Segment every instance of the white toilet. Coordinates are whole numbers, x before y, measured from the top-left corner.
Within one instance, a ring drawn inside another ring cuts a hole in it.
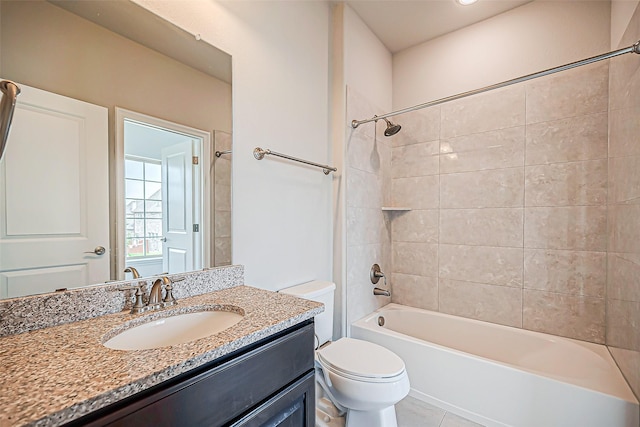
[[[342,338],[324,346],[316,352],[316,384],[321,386],[323,392],[317,393],[317,407],[323,408],[322,400],[328,397],[338,410],[346,412],[346,427],[397,427],[395,409],[394,405],[408,394],[410,386],[404,363],[398,356],[386,348],[370,342],[348,338]],[[322,302],[326,310],[315,318],[316,345],[319,347],[331,340],[333,327],[333,312],[335,283],[323,281],[315,281],[284,289],[280,292],[315,301]],[[331,423],[330,411],[318,409],[316,426],[339,425],[339,423]]]

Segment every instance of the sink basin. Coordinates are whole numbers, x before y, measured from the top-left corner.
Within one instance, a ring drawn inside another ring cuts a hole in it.
[[[120,350],[137,350],[150,349],[185,343],[209,336],[229,328],[242,320],[243,316],[235,312],[225,311],[200,311],[176,315],[153,320],[125,330],[114,336],[102,344],[108,348]]]

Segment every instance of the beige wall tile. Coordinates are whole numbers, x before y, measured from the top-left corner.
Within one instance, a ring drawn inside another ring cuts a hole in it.
[[[391,267],[389,259],[385,259],[384,251],[384,245],[380,244],[373,244],[369,245],[351,246],[347,247],[347,297],[346,304],[347,320],[348,324],[374,311],[380,307],[390,302],[390,298],[386,297],[378,297],[373,295],[373,290],[374,286],[370,280],[370,271],[373,264],[378,263],[385,274],[390,273]]]
[[[640,204],[640,156],[632,156],[628,157],[618,157],[609,159],[609,186],[608,195],[610,204],[620,203],[631,204]],[[640,122],[640,115],[637,120]]]
[[[214,262],[215,266],[231,265],[231,238],[229,237],[214,238]]]
[[[573,117],[549,122],[531,124],[526,126],[526,164],[529,165],[599,159],[607,157],[608,131],[608,114],[605,112],[582,116]]]
[[[231,211],[214,211],[214,235],[217,237],[231,237]]]
[[[391,169],[391,178],[414,177],[418,176],[435,175],[439,173],[439,158],[438,154],[439,148],[439,140],[429,142],[403,146],[393,148],[392,152]]]
[[[600,62],[543,78],[531,80],[526,85],[526,124],[556,120],[567,117],[578,116],[608,111],[609,62]]]
[[[382,179],[376,174],[352,168],[348,168],[346,175],[346,190],[347,194],[346,199],[346,205],[350,207],[382,208],[383,200]]]
[[[523,248],[452,245],[440,244],[439,249],[439,274],[440,278],[516,287],[522,287],[523,279]]]
[[[640,352],[631,350],[623,349],[611,346],[608,347],[608,348],[628,383],[636,396],[640,396]]]
[[[368,244],[383,243],[389,239],[391,224],[380,208],[367,208],[347,207],[346,211],[347,217],[347,224],[346,228],[347,240],[347,245],[351,246]]]
[[[375,128],[373,123],[362,124],[355,129],[352,128],[351,124],[351,120],[361,120],[368,119],[379,113],[382,109],[370,102],[367,98],[351,87],[347,85],[346,106],[346,115],[348,119],[345,125],[347,128],[347,135],[357,134],[364,138],[373,138]],[[379,127],[379,129],[384,129],[383,127]]]
[[[566,251],[535,249],[524,249],[524,288],[575,295],[604,298],[606,286],[606,252],[588,252]]]
[[[374,143],[374,139],[368,136],[356,135],[354,134],[351,138],[347,139],[347,166],[353,168],[373,173],[380,173],[382,164],[380,149],[382,148],[380,143]]]
[[[438,310],[438,278],[434,277],[427,277],[397,273],[393,273],[391,276],[392,302],[418,308],[429,310]]]
[[[439,175],[407,178],[396,178],[392,180],[392,192],[391,197],[393,206],[398,206],[409,207],[415,209],[430,209],[439,207]]]
[[[609,298],[607,304],[607,344],[620,348],[636,351],[640,351],[640,324],[637,319],[640,319],[640,302],[627,301],[617,300]]]
[[[216,184],[225,185],[231,186],[231,161],[230,156],[232,156],[228,154],[220,157],[214,157],[214,170],[215,182]]]
[[[473,245],[519,247],[523,247],[523,208],[488,208],[484,209],[440,209],[440,243],[453,244]]]
[[[231,211],[231,188],[229,185],[221,184],[216,183],[214,187],[214,201],[215,211]]]
[[[419,143],[430,141],[438,140],[440,136],[440,106],[436,106],[407,113],[397,117],[391,117],[390,120],[402,126],[401,131],[393,137],[392,142],[394,147]]]
[[[523,327],[526,329],[604,344],[605,334],[605,300],[601,298],[584,297],[525,289],[524,293],[523,314]]]
[[[609,213],[608,217],[609,225],[609,251],[613,252],[640,253],[640,205],[614,205],[609,207]]]
[[[605,206],[576,206],[574,207],[535,207],[525,208],[524,247],[529,248],[538,248],[561,249],[593,251],[605,251],[607,247],[606,235],[607,215]]]
[[[638,136],[640,133],[640,106],[633,108],[628,108],[615,110],[611,110],[609,114],[609,157],[615,157],[628,156],[632,155],[636,156],[640,155],[640,144],[638,144]]]
[[[565,163],[558,163],[546,165],[529,166],[525,167],[526,182],[525,187],[525,206],[548,206],[591,205],[599,205],[606,204],[607,192],[607,159]]]
[[[607,284],[607,297],[613,299],[640,302],[640,254],[616,253],[608,253]]]
[[[446,174],[440,175],[441,195],[441,208],[474,208],[497,207],[522,207],[524,196],[524,172],[523,167],[518,168],[498,169],[493,170]]]
[[[493,91],[441,105],[441,138],[449,138],[494,130],[520,126],[525,123],[525,89],[523,85],[516,85],[509,88]]]
[[[522,327],[522,288],[517,288],[444,279],[439,280],[439,311],[445,313],[511,326]]]
[[[438,243],[439,217],[439,210],[411,210],[413,211],[395,213],[392,222],[392,241],[397,242],[410,242],[433,243]]]
[[[525,126],[519,126],[510,128],[491,131],[442,140],[440,144],[440,173],[448,173],[503,168],[520,166],[524,164]]]
[[[633,107],[640,107],[640,101],[637,95],[640,91],[640,66],[635,55],[623,55],[610,62],[611,80],[610,110]],[[635,40],[632,44],[638,40],[638,32],[633,36]]]
[[[392,252],[392,264],[394,273],[400,273],[430,277],[438,277],[438,244],[406,242],[394,242]]]

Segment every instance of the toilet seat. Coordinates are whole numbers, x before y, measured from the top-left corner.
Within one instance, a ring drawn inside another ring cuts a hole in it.
[[[317,351],[317,359],[323,368],[343,377],[358,381],[366,382],[385,383],[395,382],[406,373],[404,363],[401,358],[384,347],[366,341],[349,338],[342,338],[322,349]]]

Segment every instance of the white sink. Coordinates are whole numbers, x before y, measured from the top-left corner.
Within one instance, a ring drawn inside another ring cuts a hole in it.
[[[190,313],[175,315],[158,319],[127,329],[104,342],[103,345],[111,349],[124,350],[137,350],[150,349],[185,343],[209,336],[229,328],[242,320],[243,316],[235,312],[225,311],[199,311]]]

